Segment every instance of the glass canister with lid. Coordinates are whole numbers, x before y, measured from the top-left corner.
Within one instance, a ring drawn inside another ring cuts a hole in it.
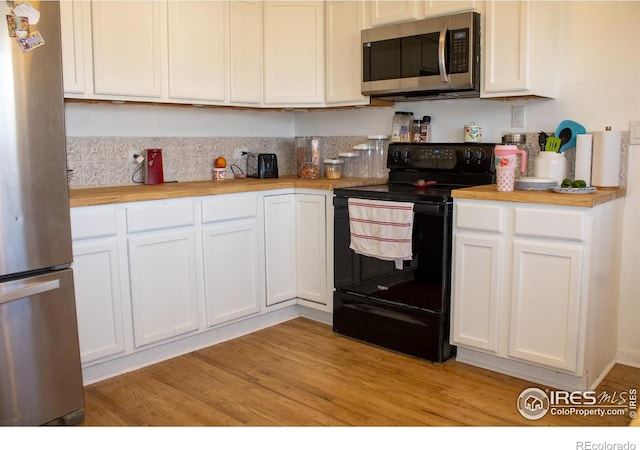
[[[353,147],[354,152],[358,155],[359,169],[356,176],[360,178],[368,178],[372,177],[371,173],[372,163],[372,152],[368,143],[364,143],[362,144],[358,144]]]
[[[322,169],[320,157],[320,142],[319,138],[298,137],[296,140],[296,159],[298,176],[303,179],[316,179],[320,177],[322,173]]]
[[[388,170],[386,166],[387,162],[387,157],[389,137],[388,135],[368,135],[368,144],[371,151],[370,177],[375,178],[388,178]]]
[[[342,172],[344,177],[359,177],[359,165],[357,164],[358,160],[358,154],[354,151],[351,152],[343,152],[338,154],[339,158],[343,160],[344,164]]]
[[[342,172],[344,164],[344,160],[337,158],[329,158],[324,160],[324,174],[327,179],[340,179],[342,176]]]

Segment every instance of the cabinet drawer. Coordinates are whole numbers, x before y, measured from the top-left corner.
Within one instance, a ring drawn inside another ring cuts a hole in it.
[[[194,217],[193,202],[190,200],[181,200],[177,201],[171,201],[149,202],[144,204],[126,207],[126,212],[127,232],[136,232],[193,225],[194,223]]]
[[[84,239],[111,236],[117,234],[116,215],[116,210],[112,207],[89,207],[85,208],[72,208],[70,212],[72,233],[73,240],[80,239]]]
[[[460,228],[483,231],[500,232],[504,232],[504,208],[499,205],[476,204],[470,203],[460,203],[456,202],[455,207],[455,227]]]
[[[520,208],[515,207],[515,235],[548,238],[555,238],[569,240],[584,241],[586,230],[586,213],[582,211],[562,210],[543,208],[540,209]]]
[[[231,194],[211,197],[202,201],[202,219],[203,223],[245,218],[257,216],[257,202],[255,194],[237,195]]]

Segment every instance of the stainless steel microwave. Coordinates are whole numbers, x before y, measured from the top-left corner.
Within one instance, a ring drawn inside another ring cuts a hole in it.
[[[361,30],[363,58],[362,94],[376,97],[381,97],[396,101],[416,99],[416,97],[434,98],[479,97],[480,73],[480,17],[478,13],[468,12]]]

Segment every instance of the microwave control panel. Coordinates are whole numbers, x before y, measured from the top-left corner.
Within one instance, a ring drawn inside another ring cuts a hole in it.
[[[449,73],[465,73],[469,71],[469,28],[452,30],[450,32],[450,60],[449,62],[450,66]]]

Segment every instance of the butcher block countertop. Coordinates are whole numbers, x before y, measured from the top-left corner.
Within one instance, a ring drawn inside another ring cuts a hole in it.
[[[381,184],[386,184],[386,179],[371,179],[353,178],[304,180],[293,175],[272,179],[257,179],[253,178],[166,183],[155,185],[146,185],[142,184],[119,186],[70,189],[70,207],[79,207],[142,201],[214,195],[293,188],[302,189],[331,190],[339,188]]]
[[[606,202],[625,196],[625,189],[616,187],[614,188],[597,188],[597,192],[586,194],[568,194],[558,193],[551,191],[539,191],[517,190],[510,192],[498,192],[496,184],[458,189],[451,192],[454,199],[468,199],[513,202],[582,207],[593,207]]]

